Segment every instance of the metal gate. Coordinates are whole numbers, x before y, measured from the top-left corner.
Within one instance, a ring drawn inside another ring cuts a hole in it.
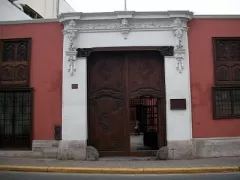
[[[0,90],[0,148],[3,149],[31,149],[32,119],[32,89],[24,89],[18,90],[12,89],[10,90]]]
[[[159,125],[159,120],[161,120],[159,111],[161,107],[160,108],[159,103],[161,99],[149,96],[141,96],[133,99],[130,99],[130,109],[134,110],[135,115],[135,119],[134,120],[133,119],[134,125],[137,120],[139,123],[139,134],[143,134],[144,139],[143,137],[144,146],[147,146],[152,148],[153,149],[159,149],[159,141],[158,137]]]

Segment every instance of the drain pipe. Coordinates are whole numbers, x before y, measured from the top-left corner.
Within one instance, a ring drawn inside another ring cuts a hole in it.
[[[56,4],[56,8],[57,18],[59,14],[59,12],[60,0],[57,0]]]

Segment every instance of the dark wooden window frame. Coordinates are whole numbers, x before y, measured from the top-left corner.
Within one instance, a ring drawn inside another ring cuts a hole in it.
[[[219,83],[219,81],[217,81],[217,71],[216,73],[217,67],[217,59],[216,42],[219,40],[223,40],[230,41],[234,40],[235,41],[240,41],[240,37],[213,37],[212,39],[213,49],[214,67],[214,82],[215,84],[213,88],[212,86],[212,97],[213,119],[217,120],[226,119],[233,119],[240,118],[240,115],[238,115],[235,113],[234,112],[234,101],[233,101],[235,97],[233,97],[233,93],[231,92],[238,90],[240,91],[240,81],[238,82],[223,83]],[[221,91],[229,91],[231,95],[230,105],[231,107],[231,114],[225,115],[223,115],[217,114],[217,105],[216,94],[220,92]],[[240,66],[240,62],[239,60],[239,64]],[[228,63],[231,64],[231,63],[232,62]]]
[[[30,82],[31,64],[31,53],[32,47],[31,49],[32,43],[32,38],[12,38],[10,39],[0,39],[0,92],[17,92],[15,93],[22,92],[27,92],[31,93],[31,97],[30,106],[31,110],[30,121],[29,141],[29,145],[30,146],[21,148],[22,147],[17,147],[18,150],[21,150],[32,149],[33,131],[33,113],[34,113],[33,109],[34,93],[34,89],[30,87]],[[5,42],[22,42],[20,41],[24,41],[28,43],[27,56],[27,67],[28,69],[26,82],[21,84],[3,84],[1,83],[2,75],[2,64],[3,60],[4,52],[3,46]],[[10,150],[14,150],[17,148],[14,148]]]
[[[10,39],[0,39],[0,88],[19,88],[30,87],[30,75],[31,67],[30,69],[31,65],[31,53],[32,47],[31,49],[32,43],[32,38],[14,38]],[[3,47],[4,42],[16,42],[19,41],[26,41],[28,44],[28,65],[27,82],[24,84],[2,84],[1,81],[2,66],[4,50]]]

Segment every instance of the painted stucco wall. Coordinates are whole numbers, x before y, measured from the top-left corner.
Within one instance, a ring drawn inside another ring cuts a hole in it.
[[[68,4],[66,0],[59,0],[59,14],[64,13],[71,12],[75,12],[73,8]]]
[[[34,88],[33,123],[33,140],[50,140],[54,138],[54,124],[61,124],[61,118],[62,80],[62,41],[63,43],[62,34],[62,26],[58,23],[43,23],[35,24],[30,24],[8,25],[0,25],[0,39],[23,38],[32,38],[31,55],[31,67],[30,86]]]
[[[59,10],[59,14],[62,13],[70,12],[74,12],[73,8],[64,0],[17,0],[21,3],[26,4],[36,11],[37,12],[44,18],[57,18],[58,8]]]
[[[1,0],[0,3],[0,21],[12,21],[23,20],[27,20],[32,19],[31,17],[26,14],[14,5],[7,0]]]
[[[37,12],[44,18],[56,18],[56,5],[55,1],[57,0],[19,0],[20,3],[26,4],[36,11]]]
[[[192,102],[193,131],[193,138],[228,137],[240,136],[240,119],[227,119],[213,120],[212,111],[212,100],[211,89],[214,85],[214,73],[212,43],[212,37],[240,37],[240,19],[193,19],[189,24],[190,27],[188,32],[189,42],[190,65]]]

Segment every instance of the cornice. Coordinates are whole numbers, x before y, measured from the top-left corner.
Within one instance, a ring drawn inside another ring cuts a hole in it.
[[[63,13],[59,15],[58,16],[59,22],[63,23],[64,22],[70,20],[80,20],[81,18],[82,13],[80,12],[73,12],[69,13]]]
[[[194,14],[193,19],[240,19],[240,14],[238,15],[233,15],[235,14],[231,15],[195,15]]]
[[[111,20],[115,20],[121,18],[143,19],[161,19],[178,18],[176,17],[182,18],[191,19],[193,15],[193,13],[189,11],[168,11],[148,12],[144,12],[126,11],[117,11],[113,12],[104,12],[98,13],[100,12],[94,13],[84,13],[80,12],[68,13],[64,13],[58,16],[60,22],[64,22],[64,21],[73,19],[75,20],[88,21],[95,20],[93,21],[102,20],[106,20],[104,21]]]
[[[10,21],[0,21],[0,25],[11,25],[26,24],[33,24],[48,23],[58,23],[59,21],[59,19],[29,19],[31,20],[26,20]]]
[[[183,30],[187,30],[187,22],[192,18],[192,13],[188,11],[179,11],[157,12],[136,12],[132,11],[128,12],[120,11],[108,13],[67,13],[59,15],[59,21],[64,24],[64,33],[69,30],[68,23],[70,20],[74,20],[76,23],[76,30],[79,32],[121,32],[124,36],[125,40],[127,38],[127,34],[131,31],[146,31],[150,30],[151,31],[172,30],[173,26],[173,21],[177,18],[181,19],[182,25]]]
[[[174,45],[174,50],[172,48],[172,52],[174,51],[174,55],[177,61],[177,70],[181,73],[184,68],[185,48],[182,42],[184,34],[187,30],[187,23],[192,17],[193,13],[188,11],[178,11],[156,12],[145,12],[123,11],[115,11],[117,12],[105,13],[67,13],[59,15],[59,21],[64,24],[64,28],[63,33],[67,36],[69,40],[68,47],[66,54],[68,58],[69,64],[69,68],[68,70],[72,76],[76,70],[75,66],[76,56],[77,54],[83,56],[90,54],[92,50],[88,51],[84,50],[77,51],[76,43],[75,42],[79,33],[84,32],[121,32],[124,39],[128,39],[128,34],[133,31],[158,31],[165,30],[172,32],[173,35],[176,41]],[[160,48],[161,53],[165,56],[169,56],[173,54],[168,53],[170,48],[169,47],[165,48]]]

